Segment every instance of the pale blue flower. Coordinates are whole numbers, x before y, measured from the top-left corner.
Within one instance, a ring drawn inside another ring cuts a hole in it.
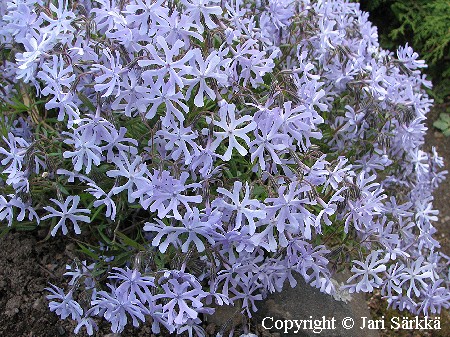
[[[69,221],[72,223],[74,230],[76,234],[80,234],[81,232],[78,222],[90,223],[90,217],[82,214],[90,214],[92,210],[84,209],[79,209],[78,205],[80,201],[80,196],[68,196],[64,202],[64,203],[54,199],[49,200],[53,202],[59,207],[61,211],[59,211],[54,208],[50,206],[45,206],[44,209],[51,213],[41,218],[41,220],[44,220],[55,217],[60,218],[57,224],[53,228],[51,232],[51,236],[55,236],[57,231],[61,228],[63,235],[67,235],[68,230],[66,222]]]

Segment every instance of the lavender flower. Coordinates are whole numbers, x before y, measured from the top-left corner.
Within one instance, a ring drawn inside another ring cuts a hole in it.
[[[54,300],[59,300],[62,302],[51,301],[49,305],[51,311],[53,311],[59,316],[63,319],[67,318],[69,315],[74,320],[79,320],[83,314],[83,310],[78,302],[74,301],[72,296],[74,292],[70,291],[66,295],[63,290],[55,285],[51,284],[52,288],[47,288],[45,289],[53,294],[51,295],[47,295],[47,299]]]
[[[122,332],[128,320],[127,314],[131,317],[133,326],[138,327],[139,325],[139,320],[145,323],[145,314],[149,311],[133,294],[129,295],[125,292],[121,291],[113,286],[109,284],[110,292],[103,291],[99,291],[96,297],[92,302],[92,311],[96,313],[102,312],[103,317],[112,324],[111,329],[114,333],[118,333]]]
[[[359,266],[360,268],[353,266],[351,270],[355,274],[347,280],[347,284],[354,280],[358,279],[358,282],[355,284],[343,286],[348,289],[350,293],[363,291],[364,292],[371,292],[374,288],[378,288],[382,283],[382,278],[377,274],[384,272],[386,268],[385,264],[387,260],[378,258],[380,251],[372,251],[363,264],[361,261],[353,260],[353,263]]]
[[[226,196],[231,199],[231,204],[222,199],[216,199],[211,206],[232,211],[236,211],[236,215],[234,229],[238,229],[245,226],[248,222],[249,232],[250,235],[254,234],[256,229],[254,218],[263,219],[266,217],[267,213],[262,209],[263,205],[258,201],[254,199],[250,199],[250,192],[248,184],[245,185],[245,193],[244,198],[240,201],[240,194],[243,184],[238,181],[234,183],[233,193],[223,188],[218,188],[218,192]]]
[[[247,147],[250,145],[250,140],[246,133],[248,133],[256,128],[256,123],[252,120],[251,116],[243,116],[237,119],[236,118],[235,104],[229,104],[223,101],[219,111],[220,121],[213,121],[213,125],[220,127],[223,131],[214,132],[215,139],[212,143],[211,146],[213,150],[217,149],[220,143],[228,137],[228,147],[224,155],[221,156],[223,160],[228,161],[231,159],[233,149],[236,148],[243,157],[247,152],[245,147],[238,143],[236,137],[241,138],[246,143]],[[242,128],[238,128],[239,125],[246,122],[251,122]]]
[[[188,274],[181,273],[174,273],[166,272],[163,279],[159,282],[163,282],[161,285],[164,293],[155,295],[156,300],[162,298],[168,302],[163,307],[163,312],[167,313],[168,324],[185,324],[188,319],[196,319],[200,310],[201,310],[204,304],[200,301],[206,296],[206,292],[203,291],[200,283]]]
[[[51,236],[55,236],[59,228],[62,228],[62,232],[65,236],[68,232],[66,222],[69,221],[73,224],[74,230],[76,234],[80,234],[81,230],[78,223],[79,221],[83,222],[90,223],[90,218],[85,215],[80,214],[89,214],[92,212],[87,209],[78,209],[78,205],[80,201],[80,196],[68,196],[64,203],[54,199],[49,199],[53,202],[62,210],[58,211],[54,208],[50,206],[43,207],[44,209],[51,213],[41,218],[41,220],[45,220],[54,217],[61,217],[57,224],[53,228],[51,232]]]

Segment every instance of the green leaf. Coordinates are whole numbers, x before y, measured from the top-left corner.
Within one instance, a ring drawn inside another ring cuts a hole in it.
[[[115,256],[114,263],[116,265],[120,266],[130,261],[131,252],[127,251],[122,253],[121,253]]]
[[[448,113],[441,113],[440,115],[440,119],[444,121],[449,123],[450,125],[450,114]]]
[[[91,223],[94,222],[95,218],[96,219],[100,212],[105,206],[103,203],[102,205],[101,205],[97,208],[95,212],[92,216],[91,219]]]
[[[103,231],[103,229],[107,226],[105,225],[100,225],[102,226],[97,226],[97,230],[103,241],[109,245],[112,242],[110,238],[108,237],[107,236]]]
[[[123,242],[123,243],[127,245],[135,248],[139,250],[145,250],[145,247],[132,239],[128,237],[124,234],[118,231],[116,231],[116,236],[120,238]]]
[[[70,195],[69,191],[62,185],[61,184],[57,184],[57,185],[60,190],[62,194],[66,195]]]
[[[265,196],[267,195],[266,188],[263,186],[259,185],[255,185],[253,188],[252,192],[255,198],[262,197],[260,196]]]
[[[92,103],[85,95],[79,92],[78,95],[79,99],[85,104],[87,108],[93,112],[97,111],[96,110],[95,106]]]
[[[433,123],[433,126],[441,130],[444,130],[449,129],[450,126],[449,123],[445,122],[441,120],[438,120]]]
[[[5,227],[1,229],[0,232],[0,239],[4,239],[2,238],[7,235],[11,230],[11,227]]]
[[[78,243],[79,246],[82,253],[83,253],[95,260],[99,260],[99,258],[98,254],[97,254],[89,249],[89,248],[84,245],[80,243]]]

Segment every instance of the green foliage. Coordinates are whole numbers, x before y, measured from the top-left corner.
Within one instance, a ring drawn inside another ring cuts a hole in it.
[[[426,73],[431,76],[434,86],[432,94],[437,103],[450,100],[450,3],[449,0],[360,0],[361,9],[369,11],[371,20],[378,28],[382,47],[392,50],[396,49],[398,45],[404,45],[407,41],[421,57],[425,59],[429,67]]]
[[[445,136],[450,136],[450,113],[441,113],[438,120],[436,120],[433,124],[433,126],[441,130]]]

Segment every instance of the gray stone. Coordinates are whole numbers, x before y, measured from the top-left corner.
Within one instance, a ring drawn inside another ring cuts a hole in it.
[[[366,320],[371,319],[365,298],[363,294],[352,294],[352,299],[348,302],[338,301],[331,296],[323,293],[307,284],[301,277],[297,277],[298,284],[295,288],[291,288],[286,282],[282,292],[269,295],[267,299],[258,303],[258,310],[255,314],[256,322],[262,325],[264,319],[266,319],[264,326],[269,327],[274,326],[277,320],[281,320],[283,325],[282,329],[273,328],[268,330],[271,332],[278,332],[284,337],[294,336],[299,337],[310,337],[314,336],[329,337],[379,337],[378,330],[360,329],[363,323],[362,317],[366,317]],[[292,323],[284,322],[286,320],[318,320],[322,326],[330,329],[324,329],[318,333],[313,331],[313,322],[306,324],[312,324],[306,328],[295,333],[294,331],[298,329],[293,322],[293,328],[286,332],[283,328]],[[345,329],[342,324],[351,324],[351,322],[355,322],[353,328]],[[347,279],[348,274],[340,277],[336,277],[337,281],[341,282]],[[282,324],[278,322],[278,328]]]

